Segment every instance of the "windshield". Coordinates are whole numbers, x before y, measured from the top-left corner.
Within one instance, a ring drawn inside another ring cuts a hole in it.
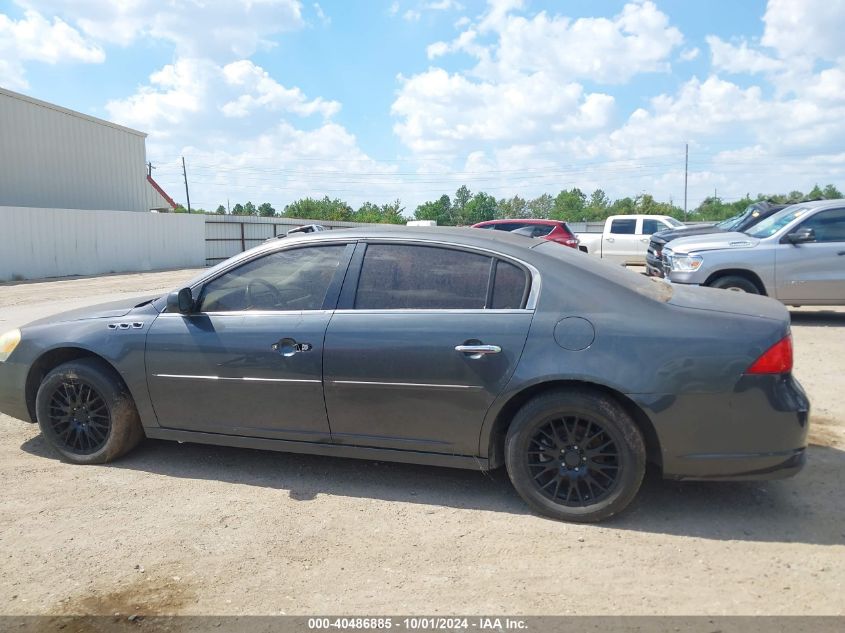
[[[740,224],[741,220],[746,216],[747,210],[726,219],[716,224],[715,226],[726,231],[730,231],[735,227]]]
[[[667,217],[666,219],[668,223],[675,227],[683,227],[684,225],[683,223],[676,219],[671,217]]]
[[[773,235],[783,228],[809,211],[811,207],[803,206],[790,206],[772,215],[746,231],[747,235],[758,238],[765,238]]]

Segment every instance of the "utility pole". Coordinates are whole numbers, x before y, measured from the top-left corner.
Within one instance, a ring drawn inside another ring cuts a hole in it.
[[[183,155],[182,157],[183,175],[185,187],[187,202],[188,213],[191,214],[191,208],[190,201],[188,184],[186,171],[185,160]]]
[[[152,175],[152,171],[154,168],[151,162],[149,162],[147,163],[148,171],[148,176],[151,177]]]
[[[686,144],[684,163],[684,220],[688,219],[687,218],[687,184],[689,181],[689,143]]]

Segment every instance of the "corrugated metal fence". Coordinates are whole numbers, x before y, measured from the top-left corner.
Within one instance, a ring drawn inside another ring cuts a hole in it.
[[[362,223],[335,221],[321,221],[302,219],[242,216],[208,215],[205,218],[205,251],[206,265],[214,265],[234,255],[260,244],[270,238],[284,234],[290,229],[309,224],[319,224],[330,229],[344,228],[362,226]]]

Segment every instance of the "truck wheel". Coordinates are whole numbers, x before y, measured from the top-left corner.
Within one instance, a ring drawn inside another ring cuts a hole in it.
[[[632,501],[639,489],[645,471],[646,455],[645,445],[638,427],[622,407],[613,399],[589,390],[577,389],[548,392],[530,400],[518,411],[508,430],[505,443],[505,458],[509,476],[515,488],[529,506],[539,513],[556,519],[578,522],[597,522],[620,512]]]
[[[729,275],[715,279],[709,285],[710,287],[724,289],[737,292],[743,292],[751,294],[761,294],[760,291],[754,283],[746,278],[738,276]]]
[[[111,461],[131,450],[145,435],[133,400],[124,383],[105,362],[91,358],[84,358],[60,365],[47,374],[41,383],[36,396],[36,415],[42,434],[54,450],[65,460],[77,464],[99,464]]]

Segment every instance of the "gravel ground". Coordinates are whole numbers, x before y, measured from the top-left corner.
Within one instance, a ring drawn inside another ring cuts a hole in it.
[[[594,527],[559,523],[530,515],[501,470],[491,473],[150,441],[114,465],[81,467],[63,464],[51,454],[34,426],[0,415],[0,486],[3,491],[0,518],[0,614],[298,614],[321,613],[356,614],[845,614],[845,388],[845,309],[792,311],[797,375],[810,394],[815,409],[808,466],[796,479],[757,483],[672,483],[649,474],[631,510],[611,522]],[[0,331],[55,312],[125,296],[175,288],[195,271],[167,272],[0,285]]]

